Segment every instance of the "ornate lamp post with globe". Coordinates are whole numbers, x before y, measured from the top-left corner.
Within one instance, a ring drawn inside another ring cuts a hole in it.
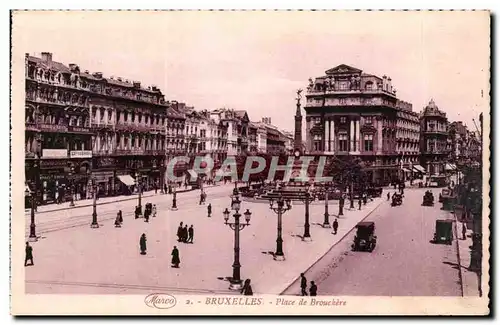
[[[282,227],[282,216],[284,213],[292,208],[290,199],[284,199],[282,195],[280,194],[276,202],[272,199],[270,199],[270,209],[276,213],[278,217],[277,232],[277,238],[276,243],[277,241],[276,251],[274,254],[274,260],[279,261],[285,261],[285,256],[283,250]]]
[[[234,251],[233,274],[230,283],[229,289],[234,290],[241,290],[242,286],[242,282],[240,272],[241,266],[239,258],[240,252],[240,231],[250,224],[251,212],[247,209],[244,214],[246,223],[240,223],[240,219],[241,215],[239,212],[241,206],[241,202],[237,193],[236,195],[232,195],[231,210],[235,211],[233,215],[234,219],[234,223],[229,221],[230,211],[226,208],[223,212],[224,219],[224,223],[230,227],[234,232]]]
[[[137,207],[138,211],[138,215],[141,216],[142,214],[142,201],[141,203],[142,197],[142,189],[141,174],[138,172],[135,173],[135,178],[138,191],[138,205]]]

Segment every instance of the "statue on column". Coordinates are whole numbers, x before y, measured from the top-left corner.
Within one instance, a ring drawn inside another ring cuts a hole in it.
[[[302,99],[302,95],[301,94],[303,90],[302,89],[298,89],[296,93],[297,93],[297,99],[296,97],[297,103],[297,105],[300,106],[300,100]]]

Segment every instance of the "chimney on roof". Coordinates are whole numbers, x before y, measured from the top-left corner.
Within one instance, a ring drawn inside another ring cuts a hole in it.
[[[116,79],[121,82],[123,80],[121,79],[123,78],[119,77]]]
[[[392,93],[393,92],[392,85],[392,80],[389,76],[387,79],[387,88],[388,88],[387,90]]]
[[[133,85],[135,88],[140,88],[141,87],[141,83],[137,81],[135,81],[134,80]]]
[[[73,63],[70,63],[69,66],[70,71],[75,73],[79,73],[80,70],[78,65]]]
[[[102,79],[102,72],[97,72],[93,73],[93,75],[95,78]]]
[[[42,60],[49,62],[53,61],[52,60],[52,53],[50,52],[42,52],[41,54]]]
[[[89,70],[85,70],[84,72],[85,74],[89,74]]]

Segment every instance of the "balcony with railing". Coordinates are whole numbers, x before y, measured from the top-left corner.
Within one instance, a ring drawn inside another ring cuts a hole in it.
[[[47,95],[49,96],[43,96],[32,91],[26,91],[26,100],[38,103],[57,105],[64,107],[71,106],[86,108],[90,108],[90,106],[87,99],[83,97],[79,96],[64,99],[53,96]]]

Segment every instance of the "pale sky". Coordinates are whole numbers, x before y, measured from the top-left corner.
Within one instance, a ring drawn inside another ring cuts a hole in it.
[[[341,64],[347,64],[371,74],[390,76],[400,98],[413,104],[413,110],[419,112],[432,98],[447,115],[450,121],[462,120],[474,131],[472,120],[481,112],[489,112],[489,14],[485,12],[283,12],[17,12],[13,18],[13,55],[36,54],[47,51],[53,53],[53,59],[66,64],[75,63],[82,69],[132,80],[140,80],[143,85],[158,85],[169,100],[183,101],[199,110],[224,107],[247,110],[251,120],[258,121],[265,116],[271,117],[274,125],[293,132],[296,89],[308,87],[308,78],[323,75],[326,70]]]

